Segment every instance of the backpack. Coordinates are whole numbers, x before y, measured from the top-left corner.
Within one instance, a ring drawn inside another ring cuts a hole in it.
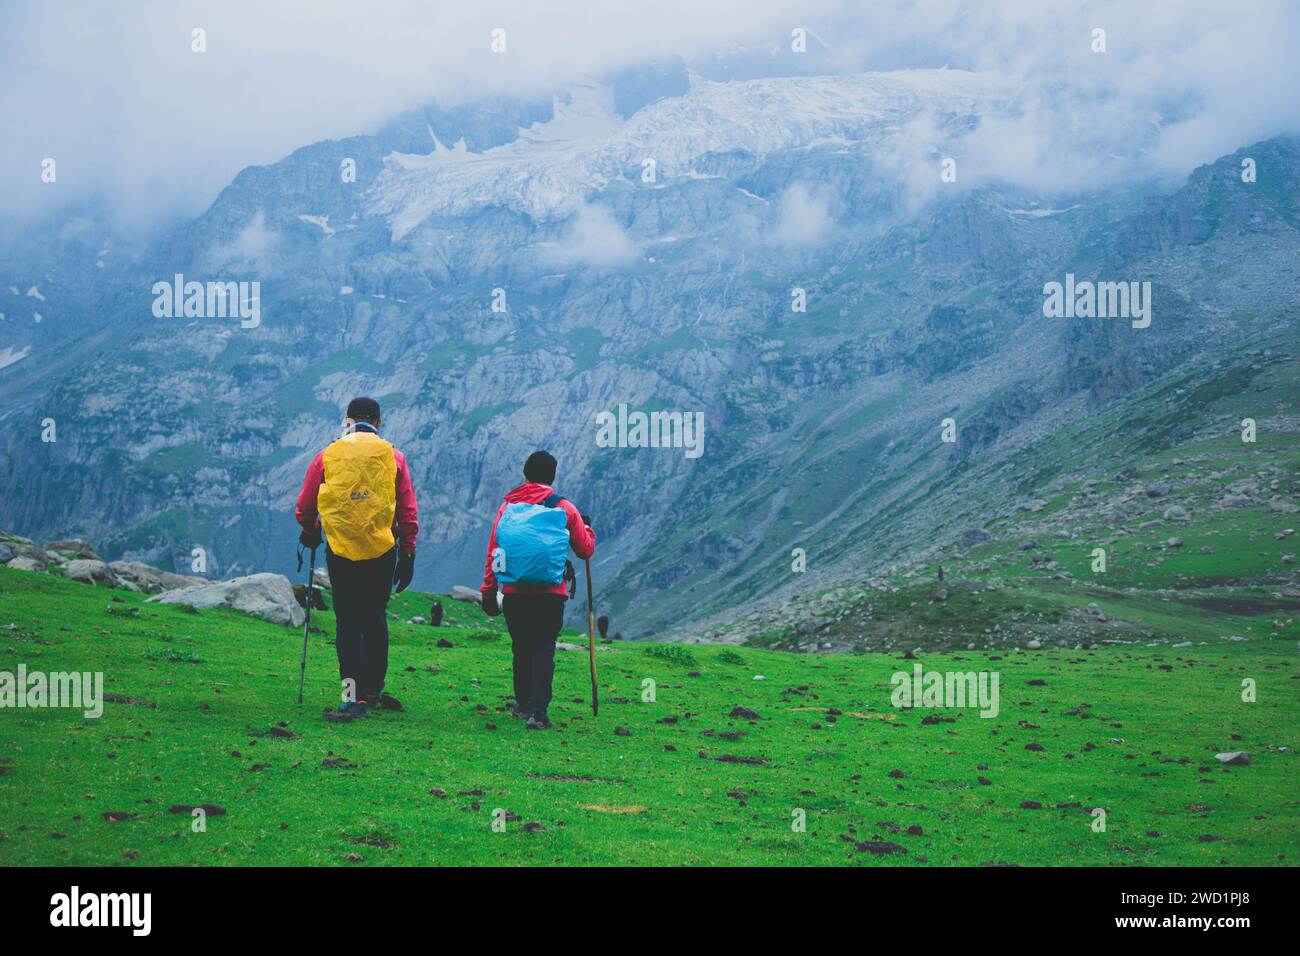
[[[568,582],[571,566],[567,558],[570,545],[566,511],[558,506],[564,498],[556,492],[538,504],[517,502],[507,503],[496,527],[496,550],[492,556],[494,572],[499,582],[534,587],[551,586]]]
[[[392,445],[371,432],[357,431],[334,441],[323,451],[324,481],[318,493],[318,507],[324,532],[331,552],[350,560],[365,560],[383,555],[396,545],[392,527],[396,510],[396,463]]]

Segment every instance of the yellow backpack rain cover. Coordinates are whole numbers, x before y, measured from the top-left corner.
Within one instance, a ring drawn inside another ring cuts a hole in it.
[[[365,560],[378,557],[395,546],[392,528],[396,507],[396,464],[392,445],[371,432],[353,432],[331,443],[323,453],[324,480],[318,495],[318,509],[330,549],[336,554],[351,560]]]

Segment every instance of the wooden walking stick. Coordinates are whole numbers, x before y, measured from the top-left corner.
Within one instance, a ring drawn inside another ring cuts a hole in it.
[[[584,559],[588,605],[589,657],[592,688],[592,705],[593,717],[598,715],[598,697],[594,616],[592,579],[589,559]]]

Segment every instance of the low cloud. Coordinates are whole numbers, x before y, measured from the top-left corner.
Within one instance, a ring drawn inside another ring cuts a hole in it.
[[[248,223],[231,242],[213,247],[207,252],[205,265],[210,269],[241,269],[252,270],[264,275],[274,271],[274,254],[279,238],[279,234],[267,228],[263,211],[259,210]]]
[[[776,203],[776,221],[768,238],[774,243],[783,246],[807,246],[826,240],[833,230],[834,222],[829,209],[829,199],[822,195],[815,194],[804,183],[794,183],[781,194]]]
[[[641,247],[631,240],[607,207],[593,204],[585,204],[580,207],[564,229],[561,239],[556,243],[542,247],[538,258],[545,266],[564,268],[578,266],[601,268],[623,268],[635,263],[641,256]]]
[[[1032,189],[1081,190],[1153,174],[1176,177],[1237,148],[1280,133],[1300,132],[1300,5],[1291,0],[1259,0],[1245,8],[1211,0],[1140,4],[1129,0],[1002,0],[973,4],[934,0],[659,0],[654,4],[604,4],[583,0],[506,0],[478,5],[431,4],[424,0],[280,0],[272,5],[245,0],[134,0],[130,3],[65,5],[32,0],[0,2],[0,183],[0,223],[90,209],[120,225],[147,233],[165,219],[198,215],[245,166],[273,163],[305,143],[372,132],[400,112],[433,101],[452,106],[490,96],[543,95],[576,81],[677,56],[701,71],[721,76],[859,72],[945,66],[1003,76],[1018,93],[1011,116],[976,129],[957,157],[961,184],[994,177]],[[955,144],[928,141],[920,128],[911,142],[928,169]],[[832,40],[798,56],[789,49],[792,28]],[[41,162],[49,157],[58,163],[57,183],[41,182]],[[192,52],[192,30],[206,30],[206,53]],[[505,29],[506,53],[491,52],[491,33]],[[1106,30],[1106,52],[1092,51],[1096,29]],[[945,105],[937,99],[932,120],[942,129]]]
[[[0,125],[6,142],[0,153],[0,217],[42,217],[91,202],[121,226],[146,231],[161,219],[196,216],[245,166],[274,163],[305,143],[372,132],[403,111],[433,102],[452,107],[486,97],[546,95],[571,82],[677,56],[709,59],[717,50],[787,44],[791,27],[817,9],[834,9],[839,0],[658,0],[654,3],[595,3],[590,0],[500,0],[483,4],[430,3],[426,0],[278,0],[274,4],[248,0],[133,0],[127,3],[61,5],[38,0],[5,0],[0,5]],[[58,183],[41,183],[40,164],[47,157],[58,160]],[[206,53],[192,51],[194,29],[205,30]],[[491,44],[494,29],[504,30],[505,52],[494,53]]]

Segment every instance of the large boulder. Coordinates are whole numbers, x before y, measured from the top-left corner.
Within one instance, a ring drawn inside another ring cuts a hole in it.
[[[477,604],[481,604],[482,597],[480,591],[461,585],[455,585],[451,593],[450,597],[455,600]]]
[[[10,553],[9,557],[2,561],[10,566],[26,570],[44,571],[48,562],[46,551],[29,540],[11,535],[0,537],[0,542]],[[14,564],[20,559],[25,559],[22,564]]]
[[[0,564],[5,564],[12,560],[16,555],[10,546],[0,539]]]
[[[75,559],[68,562],[63,569],[65,577],[72,580],[93,585],[115,586],[117,581],[115,576],[107,564],[97,559]]]
[[[297,627],[304,623],[304,611],[297,604],[290,581],[282,574],[260,573],[228,580],[174,590],[149,598],[151,603],[180,604],[202,609],[226,607],[253,615],[278,625]]]
[[[115,561],[107,565],[117,577],[120,583],[134,585],[135,589],[148,594],[156,594],[187,587],[202,586],[213,582],[201,577],[178,574],[157,569],[139,562]]]
[[[87,541],[80,539],[64,539],[50,542],[45,545],[45,550],[58,553],[64,556],[69,560],[77,559],[100,560],[99,556]]]

